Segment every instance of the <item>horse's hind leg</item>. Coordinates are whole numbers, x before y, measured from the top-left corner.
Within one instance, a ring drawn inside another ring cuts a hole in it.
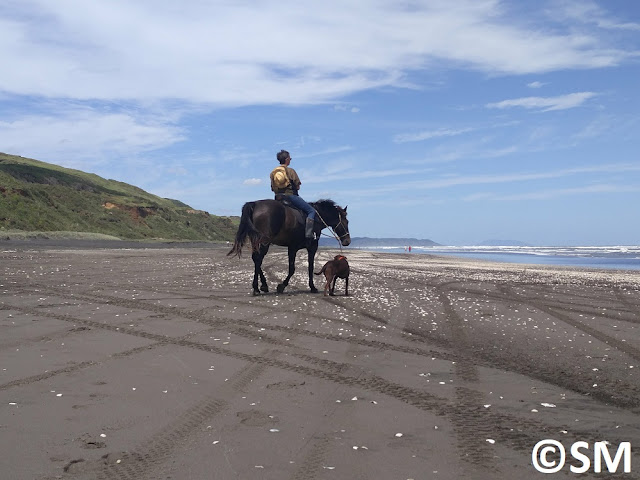
[[[263,272],[262,268],[260,268],[259,273],[261,284],[260,290],[263,292],[268,293],[269,291],[267,281]],[[260,250],[263,260],[266,255],[269,249],[269,244],[265,245],[260,245]]]
[[[288,284],[290,279],[293,275],[295,271],[295,260],[297,251],[293,247],[289,247],[288,251],[289,267],[288,275],[282,283],[277,286],[277,292],[282,293]]]
[[[264,274],[261,267],[264,257],[268,250],[269,246],[260,245],[259,250],[252,253],[252,258],[254,262],[254,277],[252,286],[253,288],[253,295],[259,295],[260,291],[258,289],[258,277],[260,278],[261,284],[260,290],[264,292],[268,292],[268,288]]]
[[[259,273],[261,284],[260,290],[265,293],[268,293],[269,291],[268,285],[267,284],[266,279],[263,273],[262,269],[260,269]]]

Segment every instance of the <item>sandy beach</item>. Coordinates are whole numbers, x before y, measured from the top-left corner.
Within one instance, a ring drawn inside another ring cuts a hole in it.
[[[573,442],[588,442],[585,452],[592,461],[594,442],[609,441],[612,457],[621,442],[630,442],[633,450],[630,478],[640,478],[640,299],[640,273],[492,263],[421,255],[345,251],[351,265],[350,296],[344,297],[344,282],[338,281],[335,298],[322,296],[323,279],[315,277],[320,294],[308,293],[305,252],[299,252],[296,273],[284,294],[250,295],[253,266],[250,256],[227,258],[225,246],[126,248],[0,242],[0,478],[13,480],[90,479],[293,479],[487,479],[548,478],[532,466],[532,450],[540,440],[555,439],[567,449],[567,464],[556,475],[571,476],[570,465],[583,465],[568,453]],[[272,293],[286,272],[286,251],[273,248],[263,264]],[[316,271],[339,250],[322,248],[316,262]],[[596,474],[592,465],[580,478],[609,478],[610,473]]]

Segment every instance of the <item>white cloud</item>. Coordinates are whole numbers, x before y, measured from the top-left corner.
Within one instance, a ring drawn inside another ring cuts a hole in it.
[[[338,105],[334,105],[333,110],[337,112],[345,112],[349,111],[354,112],[354,111],[358,111],[360,110],[356,107],[349,108],[347,105],[339,104]]]
[[[576,187],[544,190],[520,193],[512,195],[481,194],[473,195],[464,198],[465,201],[476,201],[480,199],[486,200],[503,201],[538,200],[543,200],[566,196],[590,194],[609,193],[640,192],[640,187],[627,185],[613,184],[596,184]]]
[[[573,108],[580,106],[588,100],[597,94],[593,92],[580,92],[554,97],[528,97],[506,100],[494,103],[490,103],[485,106],[491,108],[503,109],[515,107],[520,107],[530,109],[540,109],[544,111],[563,110]]]
[[[545,85],[547,84],[539,81],[535,81],[527,84],[527,87],[532,88],[536,88],[534,89],[540,88]]]
[[[595,68],[617,65],[633,54],[597,38],[597,31],[574,33],[568,24],[553,31],[522,24],[507,16],[498,0],[420,1],[407,5],[389,0],[365,4],[355,0],[303,4],[290,0],[279,2],[225,2],[201,1],[180,5],[150,0],[127,1],[41,0],[6,0],[0,10],[0,30],[3,34],[0,51],[3,64],[13,66],[0,76],[0,90],[14,94],[83,99],[174,99],[219,105],[296,104],[323,102],[356,92],[383,86],[407,86],[406,74],[418,70],[428,70],[434,63],[465,67],[493,74],[541,73],[560,69]]]
[[[262,179],[256,178],[248,178],[250,179],[245,179],[243,182],[244,185],[252,186],[261,185],[262,183]]]
[[[390,183],[379,187],[356,191],[352,192],[364,197],[373,196],[400,191],[419,191],[472,185],[493,184],[507,184],[570,177],[575,175],[609,173],[640,172],[640,165],[626,164],[604,164],[599,165],[562,169],[549,171],[484,174],[462,175],[444,175],[439,178],[433,178],[426,180],[405,181],[398,183]]]
[[[320,151],[312,152],[304,154],[296,155],[297,158],[310,158],[320,156],[334,155],[340,153],[347,152],[353,150],[353,147],[348,145],[343,146],[335,147],[328,148],[324,150]]]
[[[621,119],[604,115],[596,118],[590,122],[581,130],[572,136],[571,139],[575,141],[581,141],[585,139],[590,139],[601,136],[605,133],[611,130],[614,126],[619,125]]]
[[[28,115],[16,119],[0,121],[0,144],[6,152],[43,159],[57,158],[71,156],[99,157],[113,154],[134,156],[139,153],[162,148],[182,141],[184,137],[181,129],[167,122],[161,116],[141,116],[137,117],[127,113],[110,113],[88,108],[65,108],[56,114]]]
[[[172,175],[179,176],[186,176],[189,174],[189,170],[181,166],[177,166],[173,167],[167,167],[166,172]]]
[[[486,192],[482,193],[478,193],[466,196],[462,198],[463,201],[468,202],[474,202],[494,199],[495,198],[495,194]]]
[[[323,174],[310,175],[306,176],[304,180],[306,184],[313,184],[330,182],[335,181],[359,180],[394,177],[399,176],[413,176],[421,173],[425,173],[428,170],[422,169],[417,169],[395,168],[397,169],[381,170],[336,171]]]
[[[441,128],[441,129],[426,131],[410,134],[408,133],[395,135],[393,139],[394,143],[402,143],[423,141],[435,138],[455,136],[472,131],[472,128],[456,129],[449,129]]]
[[[640,31],[640,23],[634,22],[621,22],[610,16],[593,1],[584,0],[577,2],[559,2],[556,6],[561,18],[565,20],[577,21],[586,24],[592,24],[604,29],[617,30]]]

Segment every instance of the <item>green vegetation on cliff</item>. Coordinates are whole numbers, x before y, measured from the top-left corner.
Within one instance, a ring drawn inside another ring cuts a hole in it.
[[[108,180],[96,175],[31,159],[0,153],[0,231],[51,232],[58,231],[95,233],[126,239],[151,239],[205,241],[224,241],[233,239],[239,221],[238,217],[219,217],[200,210],[195,210],[180,201],[158,197],[137,187],[113,180]]]

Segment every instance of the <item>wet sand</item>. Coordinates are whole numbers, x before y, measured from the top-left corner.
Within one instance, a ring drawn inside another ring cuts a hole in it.
[[[298,256],[297,271],[284,294],[250,295],[253,266],[250,257],[226,258],[227,247],[115,248],[111,245],[28,244],[0,242],[0,478],[29,479],[478,479],[543,478],[532,466],[531,451],[540,439],[557,439],[568,449],[574,441],[640,444],[640,273],[502,264],[442,257],[346,251],[351,266],[350,297],[343,297],[344,283],[339,280],[334,298],[308,292],[304,251]],[[287,262],[285,250],[273,249],[264,261],[271,291],[284,276]],[[339,251],[326,248],[320,251],[315,270]],[[630,478],[640,478],[640,459],[634,450]],[[322,293],[323,279],[315,276],[316,285]],[[604,478],[589,472],[580,478]]]

